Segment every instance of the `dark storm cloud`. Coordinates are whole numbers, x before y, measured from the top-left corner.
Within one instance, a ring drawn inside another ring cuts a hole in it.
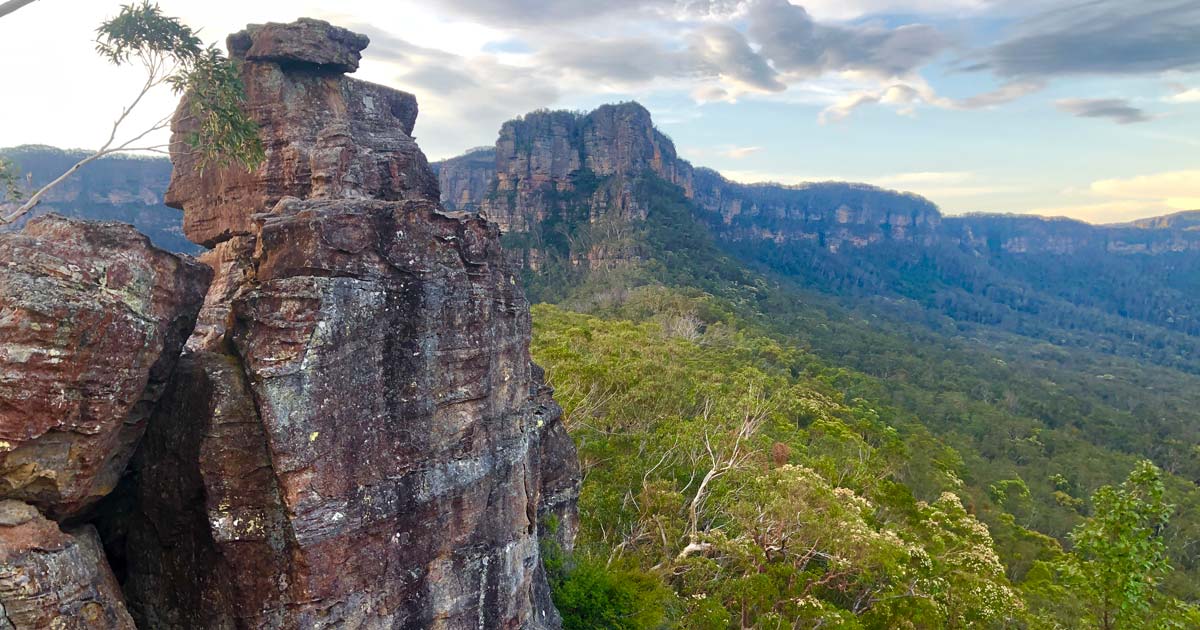
[[[675,0],[609,0],[605,1],[589,0],[443,0],[440,6],[463,15],[489,22],[522,26],[589,19],[601,14],[640,10],[669,8],[676,4]]]
[[[1195,0],[1092,0],[1088,2],[1075,2],[1046,11],[1017,27],[1015,35],[986,52],[984,60],[971,66],[972,70],[990,70],[1002,76],[1017,77],[1036,77],[1079,74],[1117,75],[1155,73],[1176,69],[1184,70],[1200,68],[1200,3]]]
[[[900,76],[913,72],[946,48],[947,42],[934,28],[917,24],[892,29],[873,26],[824,25],[813,21],[804,8],[782,0],[756,0],[747,5],[746,33],[727,24],[709,24],[693,28],[680,40],[641,38],[580,40],[555,44],[542,53],[543,62],[569,69],[596,80],[642,82],[663,78],[725,78],[757,91],[778,92],[787,89],[785,81],[819,76],[827,72],[854,70],[884,77]],[[691,2],[684,7],[692,11],[720,12],[730,8],[719,2]]]
[[[783,0],[759,0],[750,5],[748,13],[750,40],[760,46],[761,55],[770,60],[777,70],[807,76],[816,76],[831,71],[856,70],[883,76],[897,76],[911,72],[928,62],[947,47],[947,41],[936,29],[923,25],[910,25],[892,29],[870,26],[849,26],[820,24],[814,21],[804,8]]]
[[[1064,99],[1055,102],[1056,107],[1061,111],[1078,117],[1099,118],[1109,119],[1121,124],[1131,124],[1150,121],[1152,117],[1143,110],[1133,106],[1128,101],[1121,99]]]
[[[563,43],[550,47],[541,54],[542,62],[573,71],[591,80],[627,83],[649,82],[656,79],[725,77],[760,91],[782,91],[787,87],[778,80],[776,73],[762,57],[755,53],[741,33],[731,27],[715,25],[700,28],[688,34],[682,47],[670,48],[660,40],[648,38],[610,39]]]

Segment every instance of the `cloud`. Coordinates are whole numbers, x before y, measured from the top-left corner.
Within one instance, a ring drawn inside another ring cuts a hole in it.
[[[748,146],[746,147],[732,147],[722,152],[723,155],[732,159],[743,159],[760,152],[764,149],[758,146]]]
[[[864,90],[849,93],[828,107],[819,114],[819,121],[823,124],[844,120],[855,110],[865,105],[876,104],[886,104],[896,106],[901,115],[914,115],[916,105],[926,102],[935,102],[939,99],[929,90],[924,90],[905,83],[894,83],[877,90]]]
[[[759,46],[762,56],[770,60],[777,70],[802,78],[812,77],[833,71],[859,71],[882,77],[902,76],[911,73],[946,49],[948,42],[936,29],[925,25],[907,25],[892,29],[870,25],[862,26],[827,25],[815,22],[804,8],[783,0],[757,0],[749,5],[747,14],[749,38]]]
[[[460,55],[418,45],[369,25],[358,24],[351,27],[354,31],[366,33],[372,40],[367,57],[374,63],[384,65],[393,77],[387,84],[416,94],[421,109],[417,130],[436,129],[437,133],[421,140],[422,148],[434,159],[455,155],[462,147],[478,145],[480,138],[493,138],[503,122],[531,110],[554,104],[561,96],[558,76],[545,74],[540,68],[503,63],[492,54]]]
[[[970,66],[971,70],[989,70],[1001,76],[1030,78],[1070,75],[1131,75],[1200,68],[1200,4],[1192,0],[1090,0],[1083,2],[1077,0],[1067,5],[1060,4],[1033,17],[1019,26],[1015,35],[985,52],[983,60]]]
[[[1133,201],[1112,201],[1088,204],[1049,206],[1031,209],[1027,213],[1043,216],[1062,216],[1076,218],[1098,224],[1124,222],[1164,214],[1164,208],[1160,203],[1131,200]]]
[[[692,90],[699,101],[734,100],[745,93],[777,93],[814,78],[833,73],[850,73],[864,79],[880,80],[911,75],[945,49],[948,43],[936,29],[921,24],[888,28],[876,25],[823,24],[812,19],[804,8],[783,0],[750,0],[746,3],[679,1],[671,6],[691,16],[706,14],[713,19],[660,23],[635,36],[551,39],[537,57],[539,65],[552,66],[588,80],[618,86],[641,85],[672,79],[704,83]],[[737,18],[725,12],[737,6]]]
[[[1140,200],[1157,203],[1161,207],[1182,210],[1200,209],[1200,169],[1164,172],[1121,179],[1109,179],[1093,182],[1090,187],[1090,192],[1112,198]]]
[[[715,25],[701,29],[691,35],[690,50],[701,62],[717,75],[729,79],[752,90],[767,92],[777,92],[785,90],[787,86],[780,81],[776,72],[763,57],[754,51],[741,33],[729,26]]]
[[[602,14],[630,12],[652,9],[663,10],[671,8],[676,4],[675,0],[608,0],[604,2],[596,2],[592,0],[441,0],[438,8],[444,8],[467,17],[490,23],[509,24],[519,27],[593,19]]]
[[[1174,94],[1164,99],[1168,102],[1178,104],[1189,104],[1200,103],[1200,88],[1187,88],[1183,86],[1179,86]]]
[[[1015,81],[1003,85],[994,90],[957,101],[959,109],[980,109],[992,107],[1008,103],[1040,90],[1046,86],[1042,81]]]
[[[674,78],[697,77],[703,75],[703,69],[696,58],[685,51],[668,49],[662,42],[647,37],[631,38],[593,39],[585,42],[567,41],[552,44],[537,55],[539,65],[552,66],[591,81],[625,84],[645,83],[660,78]]]
[[[897,187],[904,186],[937,184],[935,185],[960,184],[971,180],[975,175],[970,172],[955,171],[947,172],[932,172],[926,171],[895,174],[877,178],[872,181],[881,186]]]
[[[1044,87],[1042,83],[1036,81],[1008,83],[988,92],[965,98],[957,99],[940,96],[932,86],[918,76],[909,79],[883,83],[877,88],[850,91],[820,113],[818,121],[824,124],[844,120],[860,107],[876,104],[892,105],[900,115],[910,116],[915,115],[917,108],[924,105],[951,110],[970,110],[988,108],[1013,101]]]
[[[1179,211],[1200,209],[1200,169],[1156,173],[1131,177],[1106,179],[1093,182],[1083,191],[1067,190],[1065,194],[1083,195],[1088,198],[1086,202],[1033,209],[1036,214],[1081,217],[1093,222],[1120,222]]]
[[[959,199],[972,198],[1015,191],[1014,187],[1007,185],[999,185],[994,182],[984,181],[975,173],[964,171],[927,171],[902,173],[867,179],[868,183],[883,187],[916,193],[938,202],[947,199]]]
[[[1120,124],[1132,124],[1151,121],[1155,118],[1143,110],[1133,106],[1125,99],[1062,99],[1055,101],[1056,108],[1063,112],[1079,117],[1110,119]]]

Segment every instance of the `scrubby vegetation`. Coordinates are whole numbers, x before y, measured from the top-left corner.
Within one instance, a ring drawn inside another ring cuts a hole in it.
[[[637,190],[652,211],[626,238],[639,254],[635,265],[588,275],[553,255],[527,282],[535,298],[556,303],[536,306],[534,350],[563,403],[586,470],[579,548],[554,568],[555,596],[568,627],[691,628],[1151,628],[1200,626],[1194,604],[1200,597],[1200,496],[1195,485],[1198,380],[1185,370],[1123,352],[1103,352],[999,326],[961,323],[916,300],[841,293],[722,250],[693,215],[679,189],[647,177]]]

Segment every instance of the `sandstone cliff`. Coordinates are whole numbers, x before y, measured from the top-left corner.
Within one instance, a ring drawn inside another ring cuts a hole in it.
[[[648,110],[636,103],[607,105],[585,115],[562,111],[537,111],[503,125],[494,150],[494,164],[488,165],[485,152],[474,153],[437,164],[443,203],[462,210],[480,211],[496,222],[518,248],[527,252],[526,263],[536,270],[548,255],[564,256],[573,267],[610,268],[638,260],[639,252],[627,237],[637,223],[645,219],[653,202],[637,184],[650,176],[677,187],[717,237],[732,240],[771,240],[775,242],[813,242],[834,251],[844,247],[859,247],[886,240],[917,241],[927,240],[941,219],[936,207],[925,199],[866,186],[834,183],[787,187],[775,185],[745,185],[732,182],[707,169],[696,169],[678,156],[672,141],[655,128]],[[554,234],[568,232],[570,243],[555,248]]]
[[[211,273],[205,266],[152,247],[147,239],[126,225],[82,222],[49,215],[31,219],[21,232],[0,234],[0,628],[20,630],[47,628],[81,629],[128,628],[134,627],[93,527],[79,524],[116,485],[146,428],[150,414],[169,380],[185,340],[191,332]]]
[[[493,148],[489,147],[470,151],[459,157],[438,162],[432,165],[438,177],[442,202],[446,207],[451,209],[475,212],[479,211],[481,203],[491,193],[496,172],[496,155]]]
[[[218,272],[186,355],[153,420],[120,501],[130,516],[104,528],[114,554],[121,556],[129,609],[141,628],[558,628],[540,559],[539,535],[544,518],[573,524],[579,476],[573,447],[559,419],[560,412],[529,357],[530,318],[519,281],[503,257],[497,228],[476,215],[446,211],[437,204],[437,180],[411,136],[418,106],[411,95],[348,78],[368,40],[322,22],[255,25],[229,38],[230,53],[241,59],[251,114],[262,126],[268,159],[254,172],[194,168],[181,142],[191,125],[184,103],[174,121],[176,168],[167,201],[182,208],[188,237],[215,248],[204,257]]]
[[[637,222],[645,219],[652,201],[635,186],[638,179],[653,176],[675,186],[690,203],[693,214],[721,241],[745,244],[768,242],[778,246],[812,247],[834,253],[894,243],[924,247],[955,246],[979,252],[1067,254],[1090,251],[1118,254],[1200,251],[1196,213],[1184,213],[1124,225],[1096,226],[1074,221],[1028,216],[990,215],[943,217],[936,205],[923,197],[862,184],[827,182],[792,185],[734,183],[711,169],[695,168],[678,156],[671,141],[654,128],[649,112],[636,103],[603,106],[586,116],[564,111],[537,111],[503,125],[494,152],[478,151],[437,164],[443,202],[453,208],[484,213],[497,222],[518,248],[528,252],[526,262],[536,270],[548,255],[561,254],[571,266],[609,268],[638,260],[638,248],[625,238]],[[567,233],[571,242],[555,248],[554,234]],[[571,230],[583,224],[588,230]]]

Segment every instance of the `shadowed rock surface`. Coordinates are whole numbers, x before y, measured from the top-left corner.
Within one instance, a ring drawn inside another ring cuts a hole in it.
[[[539,550],[540,518],[555,517],[557,542],[569,548],[575,529],[579,474],[574,448],[559,419],[561,413],[529,357],[530,317],[516,273],[504,260],[496,226],[473,214],[446,212],[437,203],[436,179],[410,135],[417,107],[411,95],[342,77],[327,50],[361,41],[343,30],[308,22],[254,28],[230,38],[231,51],[267,49],[259,37],[317,37],[328,41],[270,42],[291,56],[246,54],[242,77],[267,142],[267,164],[249,177],[221,168],[195,172],[189,156],[178,150],[171,199],[183,208],[189,236],[217,247],[204,256],[218,274],[185,357],[135,461],[125,500],[129,516],[111,531],[109,545],[121,560],[130,610],[142,628],[559,628],[549,596]],[[182,107],[174,123],[177,136],[190,124]]]
[[[134,624],[123,603],[120,588],[108,565],[96,530],[89,525],[65,531],[39,513],[33,506],[13,500],[0,501],[0,630],[134,630]]]
[[[32,219],[22,232],[0,235],[0,496],[33,503],[54,518],[76,515],[113,489],[145,428],[146,421],[167,380],[197,316],[212,272],[202,265],[152,247],[148,239],[125,224],[80,222],[51,215]]]

